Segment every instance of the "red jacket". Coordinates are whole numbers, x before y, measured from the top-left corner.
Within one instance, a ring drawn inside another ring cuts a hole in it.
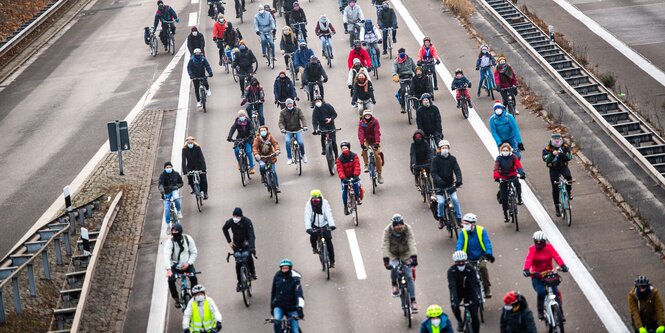
[[[430,45],[428,57],[426,57],[426,50],[425,46],[422,46],[419,51],[417,61],[430,60],[428,61],[440,59],[439,58],[436,48],[433,46],[435,45]]]
[[[518,84],[515,73],[512,67],[512,66],[506,64],[506,66],[509,66],[510,76],[507,81],[501,83],[501,79],[500,75],[499,70],[498,71],[500,65],[497,66],[494,73],[494,78],[496,86],[503,89],[509,88],[513,86],[517,86]]]
[[[354,58],[358,58],[361,62],[362,66],[367,68],[371,67],[371,60],[369,55],[367,51],[363,48],[361,48],[360,52],[356,52],[355,49],[351,49],[347,61],[349,71],[353,66],[353,60]]]
[[[506,157],[501,156],[497,156],[495,163],[494,170],[493,174],[494,180],[506,180],[514,177],[518,175],[518,173],[523,173],[523,169],[521,163],[519,159],[514,153]]]
[[[351,152],[347,158],[344,154],[340,154],[336,162],[336,166],[338,175],[340,179],[342,179],[360,176],[360,163],[357,154]]]
[[[381,137],[380,129],[380,125],[378,120],[374,116],[368,124],[364,119],[364,118],[360,120],[358,127],[358,135],[359,141],[361,145],[366,142],[371,145],[372,144],[380,144],[380,135]]]
[[[221,24],[217,21],[216,20],[213,26],[213,38],[219,39],[223,39],[224,38],[224,34],[226,27],[226,25],[225,24]]]
[[[554,248],[550,243],[546,243],[545,247],[541,249],[536,249],[535,245],[530,245],[529,251],[525,260],[523,269],[538,273],[547,271],[553,269],[552,260],[553,258],[559,266],[563,265],[564,263],[557,252]]]

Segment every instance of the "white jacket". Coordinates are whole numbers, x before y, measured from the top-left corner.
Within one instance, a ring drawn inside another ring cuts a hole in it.
[[[326,225],[334,228],[335,224],[331,208],[328,202],[325,198],[322,198],[322,214],[314,214],[310,200],[307,200],[305,208],[304,218],[305,228],[307,230],[312,228],[312,223],[316,227],[322,227]]]
[[[356,4],[353,8],[347,5],[343,12],[343,22],[346,23],[357,23],[365,19],[362,10],[358,4]]]
[[[166,269],[170,269],[172,265],[187,263],[192,266],[197,259],[198,253],[195,242],[191,236],[183,233],[183,249],[172,238],[166,241],[164,251],[164,262]]]
[[[196,301],[193,297],[187,305],[183,315],[182,327],[184,331],[184,329],[188,329],[190,324],[190,320],[192,315],[192,303]],[[209,302],[210,310],[214,317],[217,322],[222,322],[222,316],[213,299],[206,296]],[[203,302],[198,303],[198,308],[200,312],[200,318],[204,317],[203,313],[204,309],[203,308]]]
[[[377,43],[377,42],[382,40],[382,35],[379,29],[375,26],[373,26],[373,30],[370,32],[366,32],[364,26],[365,25],[363,25],[360,30],[360,39],[368,43],[372,44]]]

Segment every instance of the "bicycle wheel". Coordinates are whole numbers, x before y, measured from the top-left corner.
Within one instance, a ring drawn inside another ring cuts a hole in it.
[[[153,36],[152,37],[150,40],[150,52],[153,57],[154,57],[157,55],[158,51],[158,47],[157,38]]]
[[[511,197],[510,208],[510,212],[512,221],[515,225],[516,231],[519,231],[518,212],[516,197],[514,195]]]
[[[484,301],[482,301],[479,306],[479,315],[481,323],[484,323]]]
[[[243,12],[242,9],[239,13],[240,22],[241,24],[244,23],[243,14]]]
[[[404,314],[407,324],[408,328],[411,328],[412,324],[411,311],[411,302],[406,285],[404,285],[401,292],[402,304]]]
[[[407,117],[409,125],[412,125],[412,114],[414,107],[414,103],[412,99],[409,99],[407,102]]]
[[[372,193],[375,194],[376,192],[377,182],[376,177],[372,177]]]
[[[248,291],[248,281],[249,279],[247,270],[244,264],[241,268],[241,272],[240,276],[241,280],[241,291],[243,299],[243,301],[246,307],[249,307],[250,303],[250,301]]]
[[[562,208],[562,214],[565,221],[568,227],[570,227],[572,223],[572,214],[569,197],[568,196],[565,189],[562,191],[562,195],[561,202],[563,203]]]
[[[456,238],[457,236],[456,219],[455,215],[454,210],[449,207],[446,210],[446,219],[449,226],[449,230],[450,238],[453,238],[453,234]]]
[[[563,315],[561,309],[558,304],[553,304],[552,307],[552,314],[553,312],[555,322],[553,324],[553,332],[558,333],[564,333],[564,328]]]
[[[233,68],[232,70],[232,74],[234,82],[237,83],[238,83],[239,77],[238,78],[238,73],[236,69],[237,68]]]
[[[428,195],[426,181],[425,178],[424,180],[422,174],[419,174],[418,178],[418,182],[423,203],[427,203],[427,197]]]
[[[511,115],[515,116],[515,109],[513,105],[511,104],[513,103],[508,103],[507,107],[508,111]]]
[[[182,304],[181,309],[184,314],[185,308],[186,310],[187,305],[191,299],[191,296],[189,290],[187,290],[183,292],[182,299],[184,303]]]
[[[392,59],[393,58],[392,45],[392,40],[391,42],[390,37],[386,38],[389,40],[387,48],[388,48],[389,55],[389,59]]]
[[[331,176],[335,174],[335,161],[334,154],[332,146],[333,145],[329,143],[326,147],[326,157],[328,170]]]
[[[175,53],[175,41],[173,35],[171,35],[169,39],[169,51],[173,56]]]
[[[279,201],[278,197],[278,194],[276,186],[273,183],[272,188],[272,192],[274,192],[274,196],[275,202],[277,205]]]
[[[467,119],[469,114],[467,101],[466,100],[462,100],[461,103],[461,110],[463,115],[465,119]]]
[[[358,213],[358,209],[356,201],[355,201],[352,203],[354,218],[353,216],[355,226],[357,227],[359,223]],[[355,200],[355,198],[353,199]]]
[[[293,151],[295,159],[294,158],[294,162],[296,165],[296,169],[299,176],[302,175],[302,158],[300,154],[300,150],[299,145],[295,145],[295,151]]]
[[[197,208],[200,213],[202,210],[201,208],[203,203],[202,202],[202,197],[199,185],[197,184],[195,187],[195,195]]]
[[[375,77],[378,81],[379,77],[378,66],[374,66],[373,71],[374,78]]]
[[[321,250],[322,256],[323,271],[325,272],[327,281],[328,280],[330,280],[330,266],[329,255],[327,247],[325,243],[325,241],[323,241],[322,252]]]
[[[206,113],[207,111],[207,97],[205,89],[200,89],[200,93],[202,106],[203,112]]]

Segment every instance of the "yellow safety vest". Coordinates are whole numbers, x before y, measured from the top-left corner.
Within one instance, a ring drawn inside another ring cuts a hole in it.
[[[206,298],[203,305],[204,309],[204,313],[203,320],[201,320],[197,302],[192,300],[192,315],[190,319],[190,327],[189,325],[190,332],[201,332],[211,330],[216,327],[216,323],[213,315],[210,309],[209,300]]]
[[[486,250],[483,239],[483,232],[484,228],[481,226],[476,226],[476,233],[480,244],[483,251],[486,252]],[[468,240],[468,233],[465,229],[461,229],[464,237],[464,243],[462,251],[467,252]]]
[[[436,326],[436,327],[432,324],[430,324],[431,328],[431,333],[439,333],[441,332],[441,328],[440,326]]]

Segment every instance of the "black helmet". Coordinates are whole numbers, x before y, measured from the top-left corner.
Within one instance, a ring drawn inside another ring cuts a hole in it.
[[[363,43],[359,40],[354,40],[353,44],[354,46],[355,47],[363,45],[361,44]]]
[[[183,230],[182,224],[178,223],[175,223],[171,228],[172,233],[174,230],[181,234],[182,234]]]
[[[425,99],[427,99],[431,101],[432,95],[428,93],[423,93],[420,98],[420,102],[421,101]]]
[[[455,71],[455,74],[463,74],[463,70],[461,68],[457,68]]]
[[[649,279],[645,276],[638,276],[635,280],[635,286],[638,287],[643,287],[651,285]]]
[[[349,150],[350,148],[350,142],[347,140],[342,140],[340,144],[340,148],[347,147]]]

